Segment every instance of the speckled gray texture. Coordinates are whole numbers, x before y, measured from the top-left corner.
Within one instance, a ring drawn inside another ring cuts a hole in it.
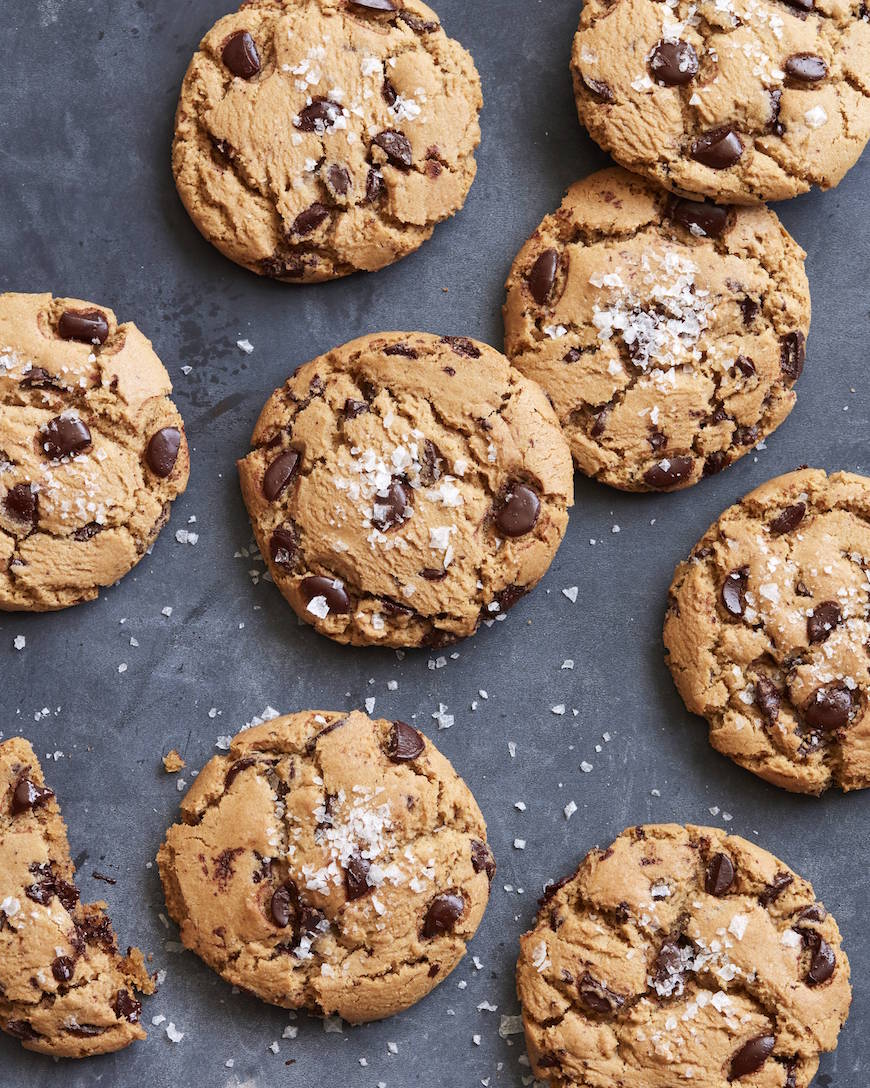
[[[853,966],[855,1003],[837,1054],[824,1058],[817,1084],[864,1088],[869,1060],[870,948],[866,924],[869,793],[795,798],[766,785],[709,750],[704,723],[686,715],[662,661],[660,630],[665,597],[674,566],[723,508],[761,481],[803,463],[869,472],[867,381],[870,157],[866,156],[836,191],[803,197],[776,210],[808,252],[815,317],[796,409],[763,450],[688,492],[667,496],[625,496],[578,478],[577,501],[564,545],[544,583],[502,622],[455,648],[459,659],[430,670],[434,655],[342,649],[300,626],[272,584],[252,584],[249,561],[232,557],[251,538],[234,471],[263,401],[294,367],[341,341],[378,329],[412,328],[469,335],[501,347],[502,284],[515,252],[568,184],[606,162],[577,125],[567,65],[578,5],[574,0],[442,0],[437,6],[448,31],[472,51],[482,76],[486,100],[479,174],[465,209],[415,255],[382,272],[306,289],[264,282],[228,262],[198,236],[175,195],[168,163],[174,106],[183,71],[200,36],[225,9],[215,0],[6,0],[0,59],[0,288],[71,295],[106,303],[149,334],[171,373],[192,446],[192,480],[150,558],[101,600],[60,614],[0,618],[0,730],[29,736],[40,753],[64,753],[44,768],[63,805],[85,895],[108,899],[121,940],[139,943],[169,975],[144,1017],[164,1016],[186,1035],[173,1045],[162,1027],[121,1055],[65,1065],[22,1052],[12,1039],[0,1037],[0,1086],[270,1086],[366,1088],[422,1086],[520,1088],[522,1038],[499,1039],[499,1016],[517,1013],[512,982],[518,937],[531,921],[542,882],[570,871],[584,852],[635,822],[675,820],[721,824],[762,844],[809,878],[839,921]],[[287,1014],[236,994],[192,955],[171,951],[153,855],[177,810],[176,778],[163,773],[159,756],[174,745],[195,771],[214,753],[216,736],[232,732],[265,708],[350,708],[373,696],[376,714],[413,720],[437,742],[473,789],[487,819],[499,869],[491,904],[467,961],[416,1009],[385,1023],[334,1035],[302,1016],[296,1041],[281,1040]],[[441,702],[456,719],[442,732],[431,716]],[[195,547],[175,542],[181,527],[201,534]],[[94,868],[118,880],[113,888],[91,878]],[[579,806],[569,823],[562,813],[570,799]],[[255,346],[250,356],[235,346],[244,337]],[[575,605],[561,592],[577,585]]]

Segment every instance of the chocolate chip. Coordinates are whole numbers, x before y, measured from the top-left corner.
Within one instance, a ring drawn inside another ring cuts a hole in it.
[[[769,528],[772,534],[781,535],[792,531],[800,525],[806,513],[806,505],[803,501],[786,508],[770,522]]]
[[[409,28],[418,33],[431,33],[440,29],[440,25],[437,21],[424,20],[419,17],[401,10],[398,14],[398,18],[404,22]]]
[[[600,102],[604,104],[611,104],[615,102],[615,96],[613,90],[606,82],[589,78],[581,73],[580,77],[583,83],[590,93]]]
[[[325,179],[328,187],[335,196],[341,197],[346,196],[352,186],[352,181],[351,176],[347,168],[339,164],[331,164],[327,169],[325,173]]]
[[[753,445],[757,443],[760,437],[758,426],[754,425],[741,425],[736,427],[733,433],[733,440],[735,444],[746,446]]]
[[[50,788],[37,785],[24,773],[18,780],[12,794],[11,809],[12,815],[18,815],[44,805],[55,795]]]
[[[174,468],[179,452],[181,440],[181,433],[176,427],[166,427],[155,433],[149,441],[146,451],[146,458],[149,466],[156,476],[163,478],[168,477]]]
[[[343,411],[346,419],[353,419],[362,414],[368,411],[368,406],[365,401],[350,398],[346,399]]]
[[[768,677],[760,676],[755,683],[755,702],[768,725],[774,725],[778,719],[781,702],[781,695],[777,687]]]
[[[652,75],[656,82],[663,86],[683,86],[691,82],[698,73],[699,69],[698,57],[692,45],[682,40],[675,42],[662,39],[653,49],[649,59],[649,64]]]
[[[508,486],[504,499],[495,516],[495,522],[499,530],[504,536],[515,538],[526,534],[534,528],[540,513],[540,500],[535,491],[525,484],[516,483]]]
[[[782,372],[788,380],[795,381],[800,377],[805,363],[805,335],[798,330],[785,335],[781,340],[781,350],[780,363]]]
[[[809,12],[814,10],[814,0],[785,0],[786,3],[802,12]]]
[[[720,897],[726,894],[734,882],[735,872],[732,861],[726,854],[719,852],[714,855],[708,864],[705,875],[705,889],[707,893],[716,897]]]
[[[306,235],[311,233],[321,225],[329,216],[329,209],[323,204],[316,202],[296,216],[291,228],[291,233],[299,235]]]
[[[835,682],[816,689],[803,710],[806,721],[813,727],[826,731],[833,731],[844,728],[848,725],[853,706],[852,692],[841,682]]]
[[[371,520],[373,525],[382,533],[401,524],[409,515],[409,509],[411,504],[410,493],[400,481],[394,479],[390,485],[386,496],[375,495],[373,499],[373,514]]]
[[[590,429],[590,437],[599,437],[605,432],[607,424],[608,413],[606,407],[594,413],[591,418],[594,421]]]
[[[692,144],[690,154],[693,159],[713,169],[722,170],[732,167],[740,160],[744,149],[741,139],[733,128],[724,126],[700,135]]]
[[[747,1042],[736,1052],[731,1061],[729,1076],[729,1081],[741,1078],[760,1069],[773,1051],[775,1044],[775,1036],[768,1035],[754,1037]]]
[[[278,566],[289,571],[295,567],[298,555],[298,542],[296,532],[292,526],[281,526],[274,531],[270,539],[270,552],[273,562]]]
[[[411,359],[418,359],[418,353],[414,348],[407,344],[399,342],[388,346],[383,349],[383,353],[388,356],[399,356]]]
[[[316,97],[306,106],[302,109],[294,120],[294,126],[304,132],[321,132],[335,121],[342,112],[342,106],[328,98]]]
[[[752,325],[761,308],[760,303],[746,294],[739,303],[744,324],[748,327]]]
[[[440,581],[447,577],[447,569],[423,568],[420,572],[421,576],[428,581]]]
[[[347,901],[352,901],[360,898],[368,893],[371,889],[366,878],[370,868],[370,862],[360,856],[353,856],[348,861],[344,869],[344,882]]]
[[[706,456],[702,472],[702,476],[707,477],[719,473],[726,467],[727,461],[727,455],[723,450],[717,450]]]
[[[665,434],[662,431],[652,430],[648,436],[648,440],[653,451],[657,451],[663,448],[667,445],[667,439]]]
[[[809,642],[813,644],[825,642],[841,621],[842,616],[839,604],[834,601],[825,601],[815,606],[812,613],[807,620],[807,634]]]
[[[461,357],[477,359],[481,357],[481,352],[472,341],[464,337],[452,336],[445,336],[441,338],[441,342],[450,346],[451,350],[457,355]]]
[[[614,992],[597,980],[586,971],[578,982],[578,987],[580,1000],[587,1010],[597,1014],[608,1015],[615,1013],[625,1002],[625,998]]]
[[[38,515],[38,495],[33,491],[31,483],[21,483],[11,488],[7,493],[4,500],[4,506],[7,514],[11,519],[35,526]]]
[[[66,1031],[73,1036],[84,1038],[91,1038],[102,1034],[108,1029],[101,1026],[90,1024],[76,1024],[66,1027]]]
[[[798,916],[799,920],[823,922],[827,917],[827,911],[822,903],[817,902],[801,910]]]
[[[256,758],[248,756],[235,761],[230,767],[225,777],[224,784],[224,791],[228,790],[234,780],[242,771],[256,764]]]
[[[59,459],[77,454],[91,444],[91,434],[87,426],[79,418],[72,416],[57,416],[48,422],[41,430],[41,437],[42,447],[51,459]]]
[[[471,860],[473,869],[476,873],[485,872],[490,882],[493,880],[496,870],[496,865],[495,860],[487,844],[479,839],[471,839]]]
[[[8,1020],[5,1025],[5,1031],[13,1037],[23,1041],[28,1041],[36,1039],[40,1037],[40,1033],[35,1030],[27,1020]]]
[[[763,907],[768,907],[778,900],[782,894],[793,882],[793,875],[783,871],[777,873],[772,882],[765,886],[765,887],[758,896],[759,902]]]
[[[830,945],[816,931],[808,930],[801,932],[805,943],[810,951],[810,965],[805,980],[808,986],[819,985],[827,981],[832,977],[836,964],[836,956]]]
[[[770,103],[769,114],[769,118],[767,124],[767,131],[775,136],[782,137],[785,133],[786,129],[780,118],[782,93],[780,89],[775,89],[767,91]]]
[[[752,360],[745,356],[741,355],[735,360],[734,369],[740,373],[746,378],[750,378],[756,374],[756,369]]]
[[[807,52],[790,55],[786,60],[784,66],[785,71],[788,76],[801,82],[808,83],[818,82],[826,78],[828,74],[828,66],[822,57]]]
[[[366,182],[366,203],[375,203],[385,190],[385,184],[382,174],[372,166],[368,172]]]
[[[62,384],[59,379],[52,375],[42,367],[32,366],[26,374],[21,380],[20,385],[25,388],[42,388],[48,386],[56,388],[62,388]]]
[[[298,893],[295,885],[292,881],[288,882],[278,887],[273,893],[270,904],[270,914],[275,925],[279,928],[285,928],[289,925],[294,913],[293,907],[298,898]]]
[[[394,105],[398,97],[398,93],[395,87],[389,79],[385,78],[382,84],[381,93],[384,100],[390,107]]]
[[[378,134],[371,142],[380,148],[386,155],[388,160],[394,167],[404,170],[409,170],[413,162],[413,154],[410,142],[403,133],[393,130],[386,130]]]
[[[314,753],[320,740],[324,737],[339,729],[344,727],[347,723],[347,718],[340,718],[322,728],[309,738],[306,744],[306,752],[310,754]],[[328,797],[327,806],[331,803]]]
[[[113,1009],[117,1018],[132,1023],[138,1022],[141,1011],[141,1003],[136,999],[130,995],[126,989],[119,989],[116,994],[113,1003]]]
[[[746,604],[745,596],[749,573],[749,567],[744,567],[730,571],[726,577],[721,590],[721,599],[724,606],[730,615],[737,617],[743,616]]]
[[[300,459],[299,454],[296,450],[290,449],[280,454],[270,463],[263,476],[262,489],[267,500],[274,501],[280,496],[295,474],[298,468]]]
[[[644,474],[644,480],[652,488],[658,490],[666,490],[676,487],[690,477],[695,463],[692,457],[684,455],[680,455],[672,458],[665,458],[648,468]]]
[[[225,65],[234,75],[247,80],[258,74],[261,68],[260,59],[253,38],[247,30],[240,30],[231,35],[224,45],[222,52],[222,60]]]
[[[397,10],[397,5],[394,0],[349,0],[352,7],[378,11],[386,11],[391,12]]]
[[[400,721],[395,721],[391,730],[387,748],[387,754],[391,761],[396,763],[409,762],[418,758],[423,752],[425,748],[425,743],[420,733],[407,723]]]
[[[300,584],[300,588],[306,607],[317,597],[324,597],[330,614],[347,614],[350,610],[350,600],[342,582],[338,580],[320,576],[311,576],[304,579]]]
[[[426,938],[432,938],[446,934],[452,931],[465,910],[465,902],[463,897],[458,891],[450,891],[435,897],[429,905],[423,924],[422,935]]]
[[[559,259],[556,249],[546,249],[536,260],[528,276],[528,284],[530,292],[537,303],[542,306],[548,302],[554,286]]]
[[[685,199],[674,199],[670,206],[670,215],[672,219],[688,229],[692,234],[709,237],[717,237],[721,235],[729,221],[731,209],[727,206],[718,205],[708,201],[697,201]]]
[[[58,335],[62,338],[92,344],[96,343],[103,344],[109,335],[109,326],[105,314],[98,310],[84,311],[78,311],[68,310],[63,313],[58,324]]]
[[[73,977],[75,966],[73,960],[65,956],[57,956],[52,963],[52,973],[57,982],[61,984],[68,983]]]

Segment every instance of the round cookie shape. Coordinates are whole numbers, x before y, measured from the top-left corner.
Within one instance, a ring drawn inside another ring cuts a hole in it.
[[[157,857],[169,912],[180,927],[182,942],[228,981],[272,1003],[358,1023],[387,1017],[419,1001],[455,968],[483,917],[495,868],[483,819],[471,792],[436,748],[408,723],[372,720],[358,711],[346,715],[314,711],[277,718],[236,735],[227,754],[211,759],[181,804],[183,823],[171,827]]]
[[[574,490],[570,452],[543,391],[516,371],[492,347],[464,338],[397,332],[363,336],[304,365],[267,401],[253,434],[253,451],[239,463],[241,486],[259,546],[276,584],[300,617],[334,640],[357,645],[440,646],[474,633],[481,620],[496,620],[544,575],[564,535]]]
[[[508,278],[504,311],[506,352],[515,366],[546,389],[581,471],[614,487],[632,491],[672,490],[690,486],[749,452],[784,420],[795,403],[794,385],[803,368],[810,315],[810,299],[803,252],[768,208],[729,207],[679,198],[617,167],[600,171],[570,187],[558,211],[547,216],[517,256]]]
[[[870,24],[862,0],[833,5],[809,0],[714,0],[662,2],[658,0],[592,0],[584,5],[572,52],[571,66],[579,117],[595,141],[625,167],[680,194],[708,197],[718,202],[751,204],[793,197],[816,186],[826,190],[838,184],[860,156],[870,136]]]
[[[167,520],[171,502],[185,489],[190,469],[183,422],[170,399],[171,379],[147,340],[133,323],[118,324],[113,311],[91,303],[43,294],[0,293],[0,611],[43,611],[59,609],[95,598],[101,586],[112,585],[139,562]]]
[[[870,672],[867,649],[870,638],[870,479],[856,474],[805,469],[770,480],[724,512],[675,571],[663,633],[668,664],[688,710],[707,718],[711,745],[767,781],[796,792],[819,794],[833,785],[848,790],[870,787]]]
[[[625,830],[607,850],[591,850],[574,875],[548,888],[533,929],[522,937],[516,980],[533,1074],[552,1088],[591,1088],[623,1084],[638,1088],[688,1083],[703,1088],[723,1088],[742,1084],[772,1088],[807,1088],[816,1071],[820,1053],[833,1050],[851,1004],[850,971],[836,922],[816,899],[812,887],[775,857],[746,840],[713,828],[652,824]]]
[[[375,271],[413,252],[432,235],[435,225],[461,209],[476,173],[474,154],[480,140],[478,117],[482,102],[479,77],[469,54],[444,32],[434,12],[418,0],[382,0],[377,3],[346,0],[249,0],[235,13],[223,17],[204,37],[185,75],[177,111],[172,158],[175,180],[183,203],[199,231],[227,257],[254,272],[289,283],[326,281],[360,270]]]

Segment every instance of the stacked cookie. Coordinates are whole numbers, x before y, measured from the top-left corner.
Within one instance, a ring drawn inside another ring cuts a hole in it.
[[[631,492],[674,492],[720,472],[774,432],[794,407],[811,321],[804,252],[763,202],[837,184],[870,139],[870,28],[863,5],[816,11],[811,0],[588,1],[582,14],[571,63],[580,121],[619,164],[576,183],[518,253],[505,286],[505,354],[465,336],[392,331],[365,335],[302,365],[266,402],[239,468],[243,497],[272,579],[297,615],[327,637],[350,646],[442,647],[500,616],[543,578],[567,530],[574,467],[603,484]],[[474,795],[435,747],[406,722],[307,710],[244,731],[200,773],[157,857],[168,908],[184,943],[230,983],[278,1005],[362,1023],[410,1008],[454,969],[482,920],[496,866]],[[187,71],[179,100],[172,160],[179,195],[200,232],[231,260],[260,275],[299,285],[382,268],[415,250],[464,203],[474,176],[482,92],[472,59],[419,0],[250,0],[207,32]],[[849,1013],[849,966],[837,926],[806,881],[761,848],[708,827],[652,825],[630,829],[545,893],[535,927],[522,938],[517,977],[532,1070],[554,1088],[653,1087],[677,1079],[719,1088],[738,1080],[767,1088],[806,1088]],[[867,787],[870,480],[804,469],[759,487],[718,519],[674,576],[664,633],[670,668],[689,709],[708,719],[713,747],[774,784],[805,793]],[[104,307],[49,295],[0,295],[0,610],[51,610],[88,600],[139,562],[188,482],[188,449],[166,372],[142,334]],[[70,1057],[112,1051],[144,1036],[136,992],[153,988],[136,949],[121,957],[103,905],[80,905],[64,825],[32,748],[18,739],[0,745],[0,1026],[30,1049]]]

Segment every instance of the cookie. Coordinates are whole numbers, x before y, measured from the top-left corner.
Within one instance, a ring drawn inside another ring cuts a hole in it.
[[[83,1057],[117,1051],[146,1036],[140,1022],[141,1006],[135,991],[154,992],[140,951],[134,948],[121,958],[105,903],[81,904],[75,883],[66,830],[54,792],[47,786],[32,746],[21,738],[0,742],[0,1029],[20,1040],[25,1049],[61,1057]]]
[[[170,398],[170,378],[145,336],[131,323],[119,325],[112,310],[75,299],[52,298],[49,294],[0,294],[0,611],[42,611],[60,609],[97,597],[100,587],[113,584],[138,563],[168,518],[170,504],[186,487],[190,465],[183,423]]]
[[[870,25],[864,0],[847,0],[839,5],[803,0],[668,0],[591,0],[584,4],[572,54],[571,66],[579,117],[595,141],[626,168],[654,180],[677,193],[706,196],[720,202],[750,204],[793,197],[815,186],[826,189],[838,184],[860,156],[870,136]]]
[[[485,824],[471,792],[434,746],[406,722],[373,721],[358,711],[346,715],[313,711],[280,717],[236,735],[227,754],[212,758],[182,802],[183,823],[171,827],[157,857],[169,912],[180,927],[182,942],[228,981],[271,1003],[359,1023],[388,1016],[417,1002],[456,967],[483,916],[496,866],[487,845]]]
[[[728,208],[671,197],[667,192],[618,168],[601,171],[570,187],[559,210],[547,217],[518,254],[508,279],[505,308],[506,352],[519,370],[542,385],[551,399],[580,470],[612,486],[631,491],[670,490],[690,486],[744,455],[782,423],[795,404],[794,384],[803,369],[811,301],[802,251],[768,208]]]
[[[849,791],[870,786],[870,672],[867,649],[870,640],[870,479],[859,475],[806,469],[769,480],[722,514],[675,573],[663,632],[668,664],[688,710],[707,718],[711,745],[766,780],[792,791],[817,794],[834,785]]]
[[[833,1050],[850,1006],[849,966],[835,921],[815,898],[812,886],[776,858],[748,841],[713,828],[652,825],[625,830],[608,849],[590,851],[575,874],[548,889],[534,928],[522,937],[517,979],[529,1054],[535,1075],[552,1088],[602,1088],[619,1085],[648,1088],[687,1084],[702,1088],[726,1088],[733,1083],[761,1088],[808,1088],[821,1053]]]
[[[571,454],[541,388],[519,375],[495,349],[469,339],[417,333],[386,333],[362,337],[302,366],[268,401],[253,432],[253,450],[239,465],[242,490],[258,542],[273,579],[299,616],[322,633],[344,644],[398,646],[440,646],[473,633],[482,619],[496,620],[544,575],[563,537],[573,496]]]
[[[430,237],[436,224],[461,209],[476,173],[474,154],[480,139],[478,116],[482,103],[479,78],[470,55],[443,31],[434,12],[417,0],[248,0],[236,13],[223,17],[205,36],[185,75],[177,112],[172,164],[179,194],[196,227],[224,255],[254,272],[290,283],[326,281],[360,270],[375,271],[413,252]]]

